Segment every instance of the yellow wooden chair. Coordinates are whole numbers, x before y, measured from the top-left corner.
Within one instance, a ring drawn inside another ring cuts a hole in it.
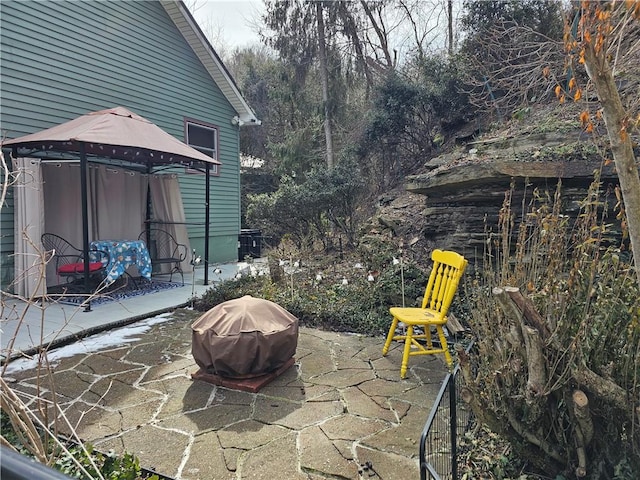
[[[389,309],[393,318],[382,353],[386,355],[393,339],[405,341],[401,369],[401,378],[405,378],[408,366],[409,357],[415,355],[436,354],[443,353],[449,368],[452,368],[452,360],[448,348],[443,328],[447,321],[446,315],[468,262],[464,257],[453,251],[444,251],[436,249],[432,253],[432,259],[434,263],[425,292],[421,307],[393,307]],[[440,348],[434,347],[431,337],[431,326],[436,328],[440,343]],[[406,327],[406,334],[395,334],[399,323],[403,323]],[[414,334],[414,329],[418,325],[425,331],[421,334]],[[426,345],[421,344],[417,340],[424,340]]]

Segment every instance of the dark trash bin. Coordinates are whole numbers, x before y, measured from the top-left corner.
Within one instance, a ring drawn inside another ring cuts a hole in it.
[[[260,229],[241,229],[238,242],[238,260],[241,261],[245,259],[245,257],[249,256],[253,258],[259,258],[261,255],[261,249],[262,235]]]

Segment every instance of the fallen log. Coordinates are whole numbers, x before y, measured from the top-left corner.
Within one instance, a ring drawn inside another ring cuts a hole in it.
[[[594,394],[629,415],[629,420],[633,420],[633,416],[634,406],[626,391],[614,382],[597,374],[584,365],[572,369],[572,377],[581,385]]]

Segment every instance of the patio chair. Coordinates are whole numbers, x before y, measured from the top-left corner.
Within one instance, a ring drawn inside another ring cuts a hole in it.
[[[78,283],[84,276],[84,254],[82,250],[74,246],[67,240],[55,234],[49,233],[44,233],[41,237],[41,242],[46,251],[51,251],[55,262],[55,268],[58,279],[58,284],[60,284],[60,277],[64,277],[67,284]],[[89,273],[91,277],[102,279],[110,259],[109,254],[101,250],[90,250]]]
[[[149,231],[149,243],[147,246],[151,258],[151,262],[153,267],[164,265],[169,265],[170,270],[169,274],[170,276],[169,280],[171,283],[173,273],[180,273],[183,285],[184,283],[184,276],[181,264],[187,257],[187,248],[185,245],[178,243],[176,239],[168,232],[164,230],[152,227]],[[147,242],[147,230],[140,233],[138,239]]]
[[[382,353],[386,355],[393,340],[399,340],[404,341],[404,347],[400,374],[402,379],[406,377],[409,357],[415,355],[436,354],[443,353],[449,369],[452,369],[452,362],[443,328],[447,321],[446,315],[468,262],[464,257],[455,252],[435,249],[432,253],[433,265],[422,302],[421,307],[393,307],[389,310],[393,318]],[[431,336],[431,327],[435,327],[440,345],[434,345]],[[406,332],[396,332],[399,323],[403,323],[406,328]],[[423,328],[423,333],[417,333],[413,330],[417,327]],[[417,341],[422,339],[425,344]]]

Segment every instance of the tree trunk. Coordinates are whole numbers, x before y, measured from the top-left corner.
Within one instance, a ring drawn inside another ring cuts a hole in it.
[[[324,127],[326,143],[326,154],[327,166],[330,170],[334,165],[333,152],[331,118],[331,110],[329,101],[328,70],[327,61],[326,42],[323,12],[323,4],[319,0],[316,5],[318,36],[318,40],[320,68],[320,72],[322,87],[322,94],[324,110]]]
[[[594,83],[598,98],[602,106],[603,116],[607,130],[622,192],[625,208],[631,245],[634,256],[634,261],[638,285],[640,284],[640,176],[633,150],[631,138],[627,131],[627,126],[630,119],[622,104],[612,71],[606,58],[606,48],[596,52],[593,43],[585,45],[585,66],[588,76]]]
[[[394,68],[395,62],[392,58],[389,48],[388,39],[387,35],[380,26],[378,22],[374,16],[368,4],[365,0],[361,0],[361,5],[372,25],[380,43],[380,47],[384,55],[387,70],[390,71]]]
[[[580,390],[575,390],[572,396],[574,411],[573,411],[576,421],[574,428],[576,443],[576,450],[578,461],[578,465],[575,470],[576,477],[581,478],[587,476],[587,446],[592,440],[594,432],[593,422],[589,410],[589,402],[585,393]]]
[[[531,399],[545,394],[546,389],[547,377],[544,352],[539,329],[545,325],[532,327],[528,325],[534,317],[539,324],[543,323],[535,317],[539,317],[533,306],[528,304],[527,299],[520,293],[518,288],[507,286],[502,288],[498,287],[493,289],[493,293],[506,316],[509,320],[510,325],[514,327],[513,336],[524,343],[528,375],[527,390],[527,396]]]
[[[451,58],[454,52],[453,41],[453,8],[452,6],[453,0],[448,0],[447,3],[448,25],[448,53]]]

